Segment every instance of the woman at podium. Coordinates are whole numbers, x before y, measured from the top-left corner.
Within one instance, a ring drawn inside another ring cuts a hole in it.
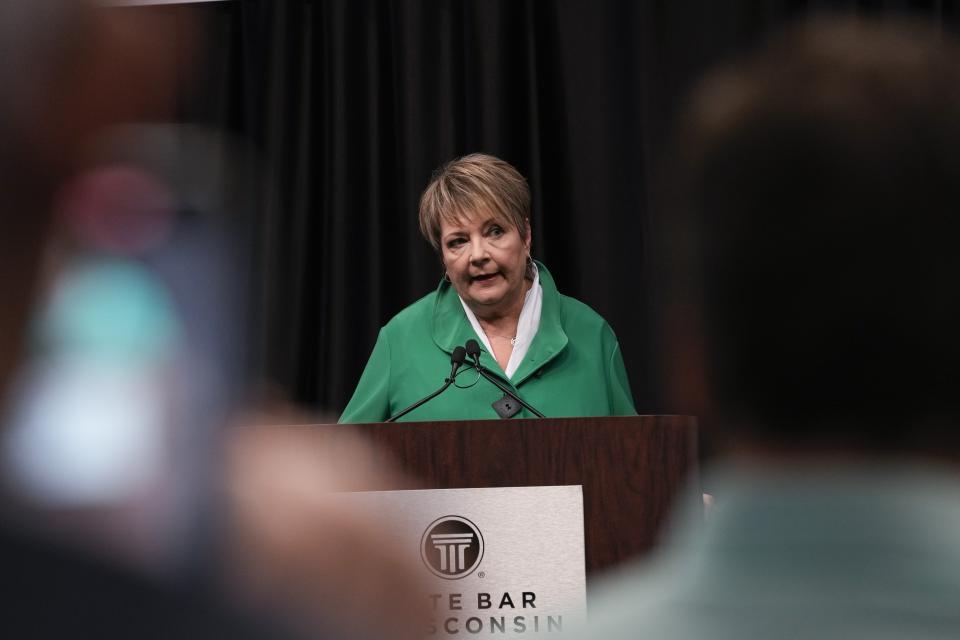
[[[449,162],[437,170],[421,196],[419,212],[420,231],[439,253],[445,273],[437,289],[400,312],[383,327],[354,394],[339,421],[347,423],[382,422],[435,391],[451,370],[451,354],[472,339],[480,344],[479,364],[516,396],[548,417],[634,415],[635,410],[617,338],[606,321],[586,305],[560,293],[546,266],[531,258],[530,193],[526,179],[510,164],[491,155],[473,154]],[[415,421],[534,417],[488,380],[481,378],[469,359],[457,371],[453,385],[400,419]]]

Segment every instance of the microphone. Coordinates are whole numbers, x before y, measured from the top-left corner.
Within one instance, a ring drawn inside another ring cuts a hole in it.
[[[465,348],[461,346],[456,346],[451,355],[451,366],[452,364],[451,372],[446,382],[452,383],[458,370],[463,364],[466,358],[466,352]]]
[[[476,340],[471,339],[466,342],[465,352],[473,361],[473,365],[478,373],[508,396],[539,418],[544,418],[545,416],[527,403],[514,392],[492,375],[480,364],[479,359],[481,351],[480,347]],[[498,403],[494,403],[494,407],[500,417],[510,417],[509,415],[504,416],[497,407]]]
[[[464,347],[458,346],[453,350],[451,357],[451,370],[450,374],[445,380],[443,385],[434,392],[387,419],[386,422],[394,422],[400,418],[434,398],[447,389],[453,383],[456,373],[466,359],[466,352]]]
[[[475,339],[471,339],[466,342],[465,347],[465,352],[467,356],[474,360],[475,364],[479,367],[479,358],[481,351],[479,344]]]

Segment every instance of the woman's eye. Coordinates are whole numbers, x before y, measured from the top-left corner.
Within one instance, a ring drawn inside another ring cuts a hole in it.
[[[460,246],[466,242],[466,240],[462,238],[455,238],[447,242],[447,247],[450,249],[454,249]]]
[[[505,233],[502,227],[495,225],[490,228],[488,233],[495,237],[500,237]]]

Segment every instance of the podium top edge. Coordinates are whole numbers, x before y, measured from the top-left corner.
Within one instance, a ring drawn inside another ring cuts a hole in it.
[[[581,422],[601,423],[658,422],[664,421],[685,424],[696,425],[697,420],[696,416],[680,414],[644,414],[632,416],[589,416],[533,418],[453,420],[419,421],[398,422],[392,423],[383,422],[371,423],[314,423],[310,422],[298,423],[260,423],[250,426],[262,428],[295,428],[371,426],[386,426],[401,428],[419,425],[431,425],[436,426],[443,425],[502,424],[529,425],[553,423],[560,424],[569,424]]]

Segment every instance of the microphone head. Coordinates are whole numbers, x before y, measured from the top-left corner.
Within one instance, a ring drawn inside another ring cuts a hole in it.
[[[465,350],[467,355],[474,359],[478,358],[481,351],[480,347],[477,341],[473,339],[471,339],[466,342],[466,348]]]
[[[462,365],[466,358],[466,349],[462,346],[458,346],[454,348],[451,357],[451,364]]]

